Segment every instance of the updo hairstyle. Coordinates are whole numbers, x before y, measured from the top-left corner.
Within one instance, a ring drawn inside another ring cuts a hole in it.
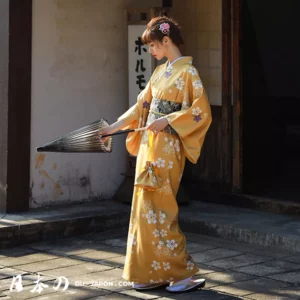
[[[151,42],[156,41],[162,42],[164,36],[168,36],[177,47],[178,47],[184,43],[183,40],[181,30],[178,23],[173,19],[165,16],[161,16],[153,18],[152,18],[148,24],[147,23],[147,27],[142,36],[142,41],[145,45]],[[167,26],[168,30],[161,30],[162,26]]]

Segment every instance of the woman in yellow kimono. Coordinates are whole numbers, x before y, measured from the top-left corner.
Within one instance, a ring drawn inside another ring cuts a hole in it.
[[[147,127],[144,131],[130,133],[126,140],[127,151],[137,157],[135,182],[129,228],[126,259],[124,269],[123,278],[133,282],[136,289],[148,289],[168,284],[167,290],[171,292],[180,292],[205,285],[204,279],[196,281],[190,278],[199,270],[196,264],[186,250],[186,240],[178,224],[178,206],[176,200],[176,196],[183,172],[186,158],[195,164],[199,158],[204,139],[212,120],[210,106],[200,78],[196,69],[192,64],[192,57],[186,56],[181,56],[178,46],[183,42],[177,22],[167,17],[158,17],[150,21],[142,37],[144,44],[148,44],[150,53],[159,60],[165,57],[169,58],[166,63],[157,67],[153,73],[150,80],[144,90],[138,96],[137,103],[121,116],[117,122],[104,129],[101,134],[112,133],[120,129],[132,129]]]

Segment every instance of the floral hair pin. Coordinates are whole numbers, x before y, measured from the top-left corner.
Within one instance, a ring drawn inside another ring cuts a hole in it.
[[[164,23],[160,24],[159,30],[164,34],[169,35],[170,33],[170,25],[167,23]]]

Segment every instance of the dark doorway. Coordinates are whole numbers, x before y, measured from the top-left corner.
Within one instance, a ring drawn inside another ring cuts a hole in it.
[[[269,197],[281,200],[300,202],[300,47],[299,38],[300,20],[299,16],[300,0],[290,0],[286,2],[253,0],[242,0],[241,23],[241,56],[242,78],[243,135],[243,193]]]

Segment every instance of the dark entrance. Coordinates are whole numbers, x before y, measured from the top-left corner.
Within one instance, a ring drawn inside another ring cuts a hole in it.
[[[299,15],[300,1],[290,0],[286,2],[253,0],[242,0],[241,23],[241,54],[243,125],[243,193],[251,194],[283,200],[300,202],[300,45],[299,40],[300,20]]]

